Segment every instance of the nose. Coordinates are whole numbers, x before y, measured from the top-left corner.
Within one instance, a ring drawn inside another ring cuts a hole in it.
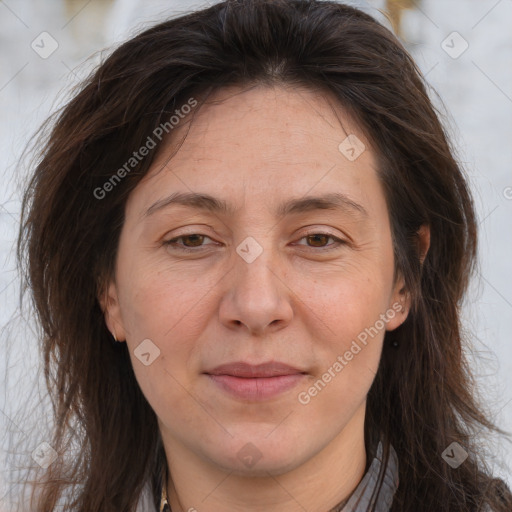
[[[219,312],[221,324],[232,330],[247,330],[250,335],[261,336],[281,329],[290,323],[293,316],[293,309],[290,300],[293,295],[292,291],[285,281],[284,273],[280,270],[275,258],[270,258],[270,250],[266,250],[250,263],[236,254],[234,266],[227,276],[227,291],[222,298]]]

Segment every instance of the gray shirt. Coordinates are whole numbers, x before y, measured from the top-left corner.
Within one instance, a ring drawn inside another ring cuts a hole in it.
[[[383,463],[382,456],[383,449],[382,442],[379,442],[376,455],[373,460],[368,470],[346,503],[334,508],[331,512],[362,512],[368,510],[369,506],[376,502],[375,512],[388,512],[392,504],[394,494],[398,486],[399,481],[398,476],[398,459],[394,448],[390,445],[390,454],[386,468],[382,486],[379,493],[372,499],[372,492],[377,485],[379,472]]]

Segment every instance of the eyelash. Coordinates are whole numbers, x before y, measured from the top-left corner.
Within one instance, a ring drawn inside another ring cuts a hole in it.
[[[197,246],[199,247],[194,249],[182,246],[181,247],[176,245],[176,241],[185,238],[193,236],[201,236],[212,239],[206,235],[203,235],[199,233],[191,233],[189,234],[185,234],[166,241],[165,240],[164,245],[167,246],[172,247],[180,251],[188,253],[197,253],[203,251],[202,246]],[[325,252],[333,250],[346,243],[345,241],[329,233],[321,232],[312,232],[306,234],[298,240],[317,235],[324,236],[331,238],[335,241],[334,247],[316,247],[308,247],[311,249],[318,249]]]

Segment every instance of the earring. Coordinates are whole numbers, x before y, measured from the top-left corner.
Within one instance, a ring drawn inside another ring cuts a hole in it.
[[[400,300],[400,305],[401,313],[406,313],[406,306],[405,308],[406,297],[402,297]]]
[[[118,341],[116,337],[114,332],[111,333],[111,334],[114,340],[112,343],[115,347],[119,346],[122,342]]]

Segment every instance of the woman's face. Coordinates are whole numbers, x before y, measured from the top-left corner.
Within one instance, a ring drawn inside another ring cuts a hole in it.
[[[214,94],[217,102],[203,106],[189,127],[185,119],[174,129],[191,128],[178,153],[169,161],[174,146],[166,142],[152,168],[129,197],[119,245],[115,278],[108,288],[107,324],[119,340],[126,340],[138,383],[158,418],[165,446],[219,468],[246,474],[283,473],[362,433],[366,397],[378,368],[384,332],[396,328],[406,317],[400,306],[402,281],[394,282],[392,242],[387,207],[369,141],[341,108],[332,109],[324,94],[303,89],[258,87],[251,90],[225,89]],[[212,377],[215,367],[240,361],[252,365],[277,361],[293,368],[287,372],[276,368],[274,376],[236,377],[236,368],[227,369],[224,376]],[[215,198],[187,202],[190,193]]]

